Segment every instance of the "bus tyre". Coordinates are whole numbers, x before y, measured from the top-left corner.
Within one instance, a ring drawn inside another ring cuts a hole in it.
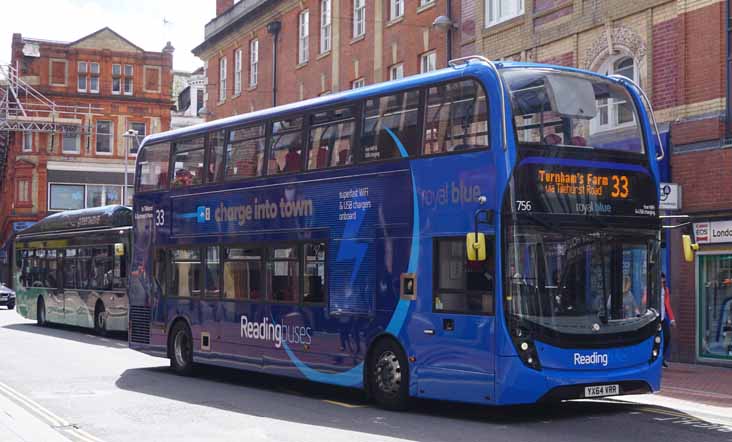
[[[399,345],[388,339],[383,339],[376,343],[371,355],[368,367],[369,371],[367,376],[369,392],[379,406],[391,410],[405,410],[409,404],[409,371],[408,362],[404,353]]]
[[[101,302],[97,302],[95,309],[94,318],[94,327],[95,333],[99,336],[106,336],[107,332],[106,319],[106,312],[104,306]]]
[[[36,313],[37,319],[37,325],[42,326],[47,325],[47,319],[46,312],[45,303],[42,297],[39,297],[37,303],[37,309]]]
[[[193,372],[193,343],[191,333],[187,324],[182,321],[178,321],[172,328],[170,336],[169,352],[171,364],[171,367],[176,373],[184,375],[191,375]]]

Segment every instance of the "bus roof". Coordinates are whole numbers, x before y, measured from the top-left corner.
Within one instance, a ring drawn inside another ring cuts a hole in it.
[[[488,64],[476,58],[468,62],[426,73],[407,77],[397,80],[383,82],[365,86],[361,88],[346,90],[333,94],[322,96],[247,113],[223,118],[187,127],[150,135],[143,140],[137,156],[149,144],[164,142],[205,134],[213,130],[226,129],[255,121],[260,121],[285,116],[299,111],[301,112],[320,107],[335,106],[357,100],[380,95],[392,93],[407,89],[422,87],[438,82],[453,80],[467,75],[481,76],[492,71]],[[511,68],[544,69],[552,69],[603,76],[596,73],[568,67],[528,62],[501,62],[494,63],[497,69]]]
[[[16,238],[21,239],[28,236],[41,233],[56,232],[60,232],[83,229],[93,229],[123,227],[130,227],[132,224],[132,209],[128,207],[120,205],[111,205],[107,206],[86,209],[66,211],[54,214],[47,217],[18,234]]]

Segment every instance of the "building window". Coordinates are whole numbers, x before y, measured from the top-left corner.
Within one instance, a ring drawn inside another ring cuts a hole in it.
[[[22,135],[22,152],[32,152],[33,150],[33,133],[29,132],[23,132]]]
[[[320,54],[325,53],[331,50],[331,0],[322,0],[321,3],[320,40]]]
[[[115,185],[88,185],[86,188],[86,208],[99,207],[107,205],[118,205],[122,203],[122,198],[123,186]]]
[[[88,64],[85,62],[78,62],[78,92],[86,92],[87,90],[88,68]]]
[[[309,11],[304,9],[299,15],[299,28],[298,36],[299,34],[298,55],[298,64],[302,64],[308,62],[309,58],[308,56],[309,48]]]
[[[134,156],[137,154],[140,144],[146,135],[146,124],[138,122],[133,122],[129,124],[129,128],[137,132],[137,136],[132,140],[132,144],[130,147],[128,144],[127,148],[129,148],[129,155]]]
[[[67,153],[76,154],[80,153],[80,136],[78,128],[74,126],[65,126],[61,129],[63,130],[62,149],[62,153]]]
[[[121,94],[122,84],[122,68],[120,64],[112,64],[112,94],[117,95]]]
[[[222,57],[219,62],[219,102],[222,102],[226,100],[227,78],[227,61],[226,57]]]
[[[50,184],[50,199],[49,210],[69,210],[84,209],[84,203],[85,185],[54,184]]]
[[[250,42],[250,63],[249,82],[251,88],[257,85],[258,81],[258,41],[259,40],[255,39]]]
[[[365,23],[366,9],[365,0],[354,0],[353,19],[353,37],[356,38],[364,35],[366,28]]]
[[[128,64],[124,65],[124,95],[133,95],[133,66]]]
[[[524,0],[486,0],[485,9],[485,19],[486,27],[491,26],[510,19],[522,15],[524,12]]]
[[[234,75],[235,73],[234,84],[234,96],[237,96],[241,94],[242,62],[242,49],[237,49],[234,54],[235,56],[235,68]]]
[[[30,180],[28,179],[17,179],[17,187],[16,202],[20,204],[27,204],[31,203]]]
[[[403,78],[404,76],[403,63],[398,63],[400,64],[392,65],[389,70],[390,74],[390,80],[395,80]]]
[[[421,55],[420,72],[423,73],[434,71],[436,68],[436,51],[432,51]]]
[[[429,5],[433,3],[434,3],[435,0],[420,0],[419,4],[420,6],[421,7]]]
[[[112,121],[96,121],[96,153],[109,155],[112,154],[113,138],[113,125]]]
[[[732,361],[732,254],[728,253],[721,254],[698,254],[698,310],[699,314],[698,347],[699,357],[720,360]]]
[[[596,132],[613,129],[626,126],[632,126],[635,120],[635,116],[632,103],[627,100],[627,97],[615,97],[612,95],[597,99],[597,115],[591,121],[591,128],[592,132]],[[626,56],[610,57],[600,68],[599,72],[606,75],[622,75],[636,82],[638,81],[638,71],[632,57]]]
[[[433,296],[433,310],[437,312],[444,312],[474,314],[493,314],[494,304],[494,262],[489,251],[486,261],[467,262],[465,242],[464,238],[443,238],[435,241],[434,245],[435,257],[434,261],[435,286]],[[487,250],[492,250],[492,241],[487,239]]]
[[[390,20],[396,20],[404,15],[404,0],[390,0]]]
[[[99,63],[78,62],[78,92],[82,92],[99,93],[99,81],[100,67]]]
[[[355,80],[352,82],[352,89],[355,89],[360,88],[365,86],[365,80],[364,78],[360,78]]]

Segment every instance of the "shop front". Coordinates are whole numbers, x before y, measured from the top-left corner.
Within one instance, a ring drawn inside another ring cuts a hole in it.
[[[705,361],[732,364],[732,219],[722,221],[709,221],[693,223],[695,238],[700,247],[696,257],[697,337],[697,359]]]

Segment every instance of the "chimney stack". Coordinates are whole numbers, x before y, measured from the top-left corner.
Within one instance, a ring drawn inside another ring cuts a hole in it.
[[[234,5],[234,0],[216,0],[216,15],[217,17],[223,14],[223,13]]]

